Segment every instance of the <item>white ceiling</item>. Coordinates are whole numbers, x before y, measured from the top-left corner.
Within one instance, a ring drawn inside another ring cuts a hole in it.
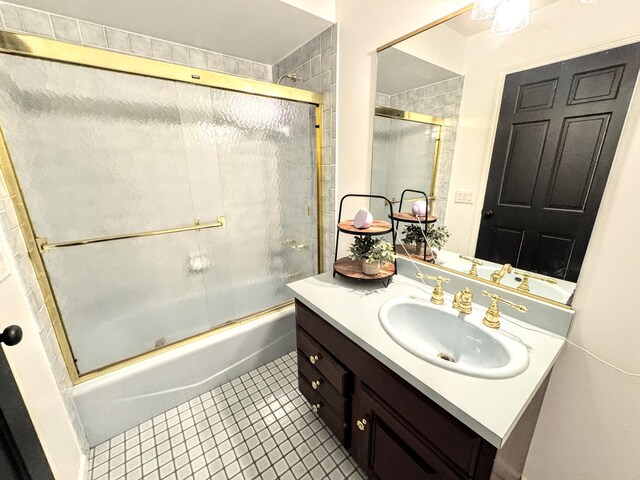
[[[10,0],[13,3],[108,26],[184,44],[198,47],[271,65],[277,62],[330,26],[330,22],[279,0],[63,0]]]
[[[377,78],[376,91],[387,95],[391,95],[408,90],[413,89],[459,76],[458,74],[392,47],[380,52],[377,57]]]

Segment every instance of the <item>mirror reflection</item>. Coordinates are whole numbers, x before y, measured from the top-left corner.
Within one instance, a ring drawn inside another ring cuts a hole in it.
[[[605,50],[580,33],[580,2],[548,1],[533,2],[530,25],[513,35],[499,36],[491,32],[491,20],[471,20],[471,10],[379,52],[378,59],[371,184],[371,192],[383,195],[394,203],[394,211],[408,214],[395,218],[399,234],[398,252],[498,284],[564,304],[570,304],[635,84],[640,54],[638,43]],[[428,199],[428,216],[415,218],[411,212],[415,202]]]

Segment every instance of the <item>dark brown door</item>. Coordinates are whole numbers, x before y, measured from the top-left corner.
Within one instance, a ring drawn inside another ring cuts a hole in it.
[[[520,268],[576,282],[581,267],[637,78],[640,61],[640,44],[633,44],[566,61],[512,74],[506,77],[476,252],[476,257],[500,263],[509,263]]]
[[[0,346],[0,479],[23,480],[53,480],[53,475],[26,408],[2,348]],[[12,326],[5,329],[0,336],[0,342],[10,346],[16,345],[22,339],[22,333],[19,327]]]
[[[353,447],[351,451],[359,464],[365,471],[370,479],[383,480],[459,480],[469,477],[448,466],[449,462],[430,448],[426,441],[392,410],[377,398],[364,384],[356,393],[355,407],[352,425],[353,431]]]

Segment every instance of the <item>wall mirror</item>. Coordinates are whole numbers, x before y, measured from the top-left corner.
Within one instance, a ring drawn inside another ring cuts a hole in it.
[[[371,192],[385,196],[394,202],[394,211],[409,212],[415,200],[429,198],[430,216],[414,222],[397,221],[399,253],[511,289],[561,305],[570,305],[584,256],[637,79],[640,44],[605,41],[606,35],[595,34],[605,8],[571,0],[532,0],[528,25],[517,33],[500,36],[492,33],[492,20],[472,20],[472,5],[378,49],[371,183]],[[411,240],[420,237],[420,227],[437,246],[444,226],[450,235],[445,245],[432,254]]]

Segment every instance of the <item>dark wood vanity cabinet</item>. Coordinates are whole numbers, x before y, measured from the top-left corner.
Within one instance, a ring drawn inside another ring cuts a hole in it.
[[[296,300],[296,319],[300,391],[361,466],[370,478],[384,480],[429,480],[490,479],[496,448],[495,448],[342,334],[303,304]]]

